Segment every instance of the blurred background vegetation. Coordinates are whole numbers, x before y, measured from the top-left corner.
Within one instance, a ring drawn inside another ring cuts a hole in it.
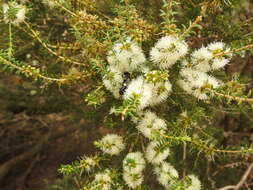
[[[223,41],[228,44],[234,49],[253,43],[253,0],[180,0],[178,5],[170,7],[163,7],[163,0],[128,0],[124,1],[114,0],[79,0],[51,1],[57,4],[57,8],[49,6],[48,1],[34,0],[23,1],[28,7],[27,23],[13,28],[14,58],[34,67],[39,67],[41,72],[53,77],[66,78],[67,82],[38,81],[9,72],[1,65],[0,72],[0,190],[35,190],[58,189],[70,190],[76,188],[74,179],[63,179],[57,171],[61,164],[70,163],[80,156],[94,153],[93,141],[115,128],[120,131],[125,130],[118,127],[126,125],[119,119],[105,118],[105,113],[109,113],[112,98],[96,109],[90,104],[99,105],[108,94],[103,91],[93,92],[101,86],[101,76],[97,73],[104,65],[106,53],[114,41],[129,35],[142,44],[146,54],[155,41],[163,34],[176,32],[175,24],[180,29],[188,27],[189,21],[193,21],[202,13],[203,19],[198,23],[202,28],[196,27],[186,39],[190,47],[200,47],[214,41]],[[213,103],[213,108],[203,105],[203,109],[209,112],[212,122],[206,124],[220,147],[247,145],[252,146],[253,140],[253,118],[252,107],[244,104],[224,103],[218,101]],[[238,183],[249,163],[253,163],[253,156],[247,154],[227,157],[222,155],[214,158],[208,157],[202,157],[195,153],[197,162],[191,158],[177,164],[182,166],[182,171],[192,167],[201,174],[200,178],[207,190]],[[225,70],[214,74],[227,81],[239,76],[242,83],[247,84],[247,92],[253,87],[253,56],[252,51],[243,51],[237,53]],[[1,21],[0,26],[0,49],[7,49],[9,36],[8,25]],[[242,189],[253,189],[253,172],[251,173]],[[179,149],[174,155],[180,155]],[[165,17],[172,15],[174,19]],[[35,36],[38,30],[40,35]],[[162,22],[164,27],[160,28]]]

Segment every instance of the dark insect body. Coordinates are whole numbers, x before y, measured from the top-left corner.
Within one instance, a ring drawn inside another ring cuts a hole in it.
[[[122,86],[119,90],[119,94],[122,95],[124,94],[126,90],[131,79],[130,77],[130,73],[128,72],[124,72],[123,75],[123,80],[124,78]]]

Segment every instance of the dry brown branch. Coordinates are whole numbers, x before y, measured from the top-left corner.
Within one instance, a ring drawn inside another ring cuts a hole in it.
[[[67,128],[63,131],[61,131],[54,133],[49,133],[43,136],[40,140],[37,145],[34,146],[34,147],[27,151],[11,159],[6,162],[1,166],[0,167],[0,182],[1,182],[11,169],[17,165],[19,163],[25,160],[30,158],[34,155],[38,153],[48,144],[50,140],[54,140],[60,137],[64,136],[73,132],[78,129],[75,127],[71,127],[73,128]]]
[[[29,175],[36,164],[38,160],[38,156],[34,159],[33,159],[31,163],[23,174],[18,180],[18,184],[19,184],[17,188],[17,190],[22,190],[26,180],[28,176]]]
[[[37,145],[29,150],[11,159],[3,164],[0,168],[0,182],[1,182],[11,169],[13,167],[17,164],[30,157],[32,157],[32,156],[40,151],[46,143],[48,141],[50,134],[45,134],[47,135],[43,136]]]
[[[235,190],[239,190],[241,187],[246,181],[250,173],[253,168],[253,163],[251,163],[245,172],[240,180],[237,184],[238,185],[230,185],[217,189],[218,190],[227,190],[231,189]]]

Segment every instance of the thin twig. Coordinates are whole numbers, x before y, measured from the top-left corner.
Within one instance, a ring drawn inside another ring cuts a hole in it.
[[[233,185],[229,185],[227,186],[226,186],[222,188],[216,189],[219,190],[225,190],[234,189],[236,187]]]
[[[253,98],[245,98],[234,96],[229,95],[220,93],[212,90],[211,92],[215,94],[216,95],[226,98],[234,100],[241,102],[249,102],[253,103]]]
[[[33,30],[31,26],[29,25],[30,24],[24,21],[25,24],[32,34],[27,33],[32,37],[34,38],[46,49],[48,49],[46,50],[60,59],[67,62],[77,65],[84,65],[84,64],[70,59],[66,57],[64,57],[60,55],[59,55],[54,51],[48,47],[48,45],[44,42],[42,40],[39,36],[37,32]]]
[[[194,21],[194,22],[190,24],[188,28],[184,31],[180,37],[181,38],[183,39],[191,30],[193,28],[200,22],[202,21],[203,17],[204,16],[198,16]]]
[[[242,51],[246,49],[250,49],[253,48],[253,44],[249,44],[249,45],[244,46],[240,48],[225,52],[223,52],[213,55],[216,57],[222,56],[234,53]]]
[[[13,46],[12,39],[13,41],[12,36],[12,26],[10,22],[9,24],[9,40],[8,55],[9,59],[10,59],[13,53]]]
[[[185,164],[186,156],[186,151],[187,145],[185,142],[183,145],[183,161]],[[185,167],[183,167],[183,178],[184,178],[186,174]]]
[[[253,163],[251,163],[245,172],[238,184],[236,185],[235,190],[239,190],[240,188],[247,179],[250,173],[253,168]]]
[[[9,61],[6,59],[0,56],[0,62],[3,62],[3,64],[7,65],[20,71],[25,72],[25,68],[20,67],[14,64],[10,61]],[[39,78],[49,81],[59,82],[62,83],[66,81],[68,79],[63,78],[57,79],[59,78],[53,78],[45,76],[41,74],[37,73],[36,77],[37,76]]]
[[[78,17],[78,15],[76,15],[76,14],[65,7],[60,3],[59,2],[58,0],[54,0],[55,3],[59,6],[65,11],[67,12],[71,15],[75,17]]]
[[[200,147],[204,150],[209,152],[218,153],[236,154],[247,153],[253,153],[253,149],[239,150],[231,150],[221,149],[217,149],[213,147],[209,146],[206,144],[202,142],[189,137],[185,138],[183,135],[183,137],[177,136],[173,136],[165,135],[161,134],[162,136],[166,138],[175,140],[179,141],[188,142],[198,147]]]

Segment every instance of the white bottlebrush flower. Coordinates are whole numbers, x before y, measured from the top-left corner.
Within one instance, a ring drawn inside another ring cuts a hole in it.
[[[123,174],[123,178],[125,182],[130,188],[134,189],[142,184],[143,180],[143,175],[140,173],[132,173],[124,172]]]
[[[152,92],[151,106],[157,105],[158,104],[166,100],[171,90],[172,86],[170,82],[168,80],[168,71],[156,70],[152,70],[146,73],[145,74],[145,81],[150,84],[151,84],[153,89]]]
[[[158,83],[154,85],[153,90],[152,97],[150,105],[152,106],[160,104],[160,103],[165,101],[168,97],[172,89],[172,86],[170,82],[168,81],[164,82]]]
[[[213,88],[217,88],[219,85],[219,84],[218,80],[211,76],[210,76],[206,73],[199,71],[187,68],[180,71],[180,75],[182,76],[183,80],[187,81],[187,82],[191,83],[191,85],[197,88],[200,88],[207,83],[213,86]]]
[[[199,179],[194,175],[190,175],[187,177],[189,177],[191,181],[191,185],[190,186],[185,189],[187,190],[201,190],[201,183]]]
[[[17,25],[25,20],[26,16],[25,17],[26,11],[26,7],[24,5],[20,5],[15,2],[11,2],[7,4],[3,4],[3,10],[4,18],[3,20],[7,23],[11,23],[15,25]]]
[[[229,63],[229,59],[223,58],[221,57],[220,59],[219,57],[212,60],[212,68],[213,70],[217,70],[221,68],[222,68]]]
[[[143,53],[141,48],[135,43],[129,39],[128,38],[125,42],[121,43],[116,43],[113,47],[111,51],[109,51],[108,55],[107,60],[110,65],[123,72],[129,71],[127,72],[129,72],[140,69],[143,65],[146,60],[145,56]]]
[[[145,167],[145,161],[141,152],[131,152],[133,153],[128,153],[124,159],[123,162],[123,168],[124,172],[133,173],[141,173]]]
[[[95,182],[97,186],[98,185],[100,190],[111,190],[111,187],[113,182],[110,175],[110,170],[106,169],[108,170],[106,170],[103,172],[96,174],[95,177],[94,184]]]
[[[167,147],[158,147],[159,143],[156,141],[152,141],[148,146],[145,153],[145,156],[148,161],[153,164],[158,164],[165,160],[168,156],[170,153],[170,149]]]
[[[229,59],[224,57],[225,56],[217,56],[217,54],[230,51],[229,50],[229,49],[224,46],[226,45],[222,42],[215,42],[210,44],[206,47],[203,47],[193,52],[191,56],[192,56],[191,63],[192,61],[192,67],[195,69],[200,71],[207,72],[212,70],[216,70],[222,68],[229,63]],[[231,54],[227,55],[230,56],[231,56]]]
[[[220,84],[219,81],[215,78],[203,72],[199,71],[189,68],[185,68],[180,71],[180,74],[182,78],[177,83],[180,87],[188,93],[198,98],[203,100],[208,99],[208,97],[204,91],[206,87],[217,88],[221,85]]]
[[[209,51],[211,51],[216,58],[217,63],[216,64],[216,68],[215,66],[213,66],[214,68],[212,69],[218,69],[225,66],[229,61],[230,57],[231,59],[232,53],[230,52],[230,48],[226,47],[226,44],[222,42],[214,42],[210,44],[207,47]],[[216,54],[221,54],[224,53],[226,54],[226,59],[224,55],[218,55]],[[219,63],[222,65],[218,65],[218,63],[220,62],[218,61],[222,61]],[[214,64],[213,62],[212,64]],[[217,66],[219,66],[218,68]]]
[[[212,52],[209,51],[207,47],[202,47],[194,51],[191,55],[193,60],[195,60],[197,62],[209,61],[210,60],[214,57],[213,56]]]
[[[181,87],[184,91],[186,91],[187,94],[189,94],[193,95],[194,91],[194,87],[192,87],[192,84],[188,81],[186,81],[181,79],[177,81],[177,85]],[[208,98],[204,98],[202,99],[206,99]]]
[[[108,134],[101,139],[101,140],[96,142],[95,144],[105,153],[112,155],[117,155],[122,151],[124,150],[125,146],[124,142],[123,144],[123,139],[122,137],[115,134]]]
[[[132,80],[129,84],[124,94],[124,99],[133,98],[137,98],[139,101],[139,107],[137,107],[141,110],[150,105],[152,96],[152,85],[146,82],[145,82],[144,78],[140,76],[136,79]]]
[[[224,51],[225,49],[225,43],[221,42],[214,42],[212,43],[211,43],[207,46],[208,50],[209,50],[214,53],[219,53]]]
[[[112,67],[109,67],[108,70],[107,74],[105,75],[103,79],[103,83],[107,90],[108,90],[113,94],[115,98],[119,98],[120,96],[119,91],[122,86],[123,80],[122,73],[116,69]]]
[[[149,111],[146,111],[143,117],[138,124],[136,128],[146,137],[150,139],[154,139],[159,138],[161,134],[164,134],[166,129],[166,125],[165,121],[159,118],[158,118],[156,114]]]
[[[53,8],[57,5],[56,4],[53,0],[43,0],[43,3],[48,6],[48,7]]]
[[[179,176],[177,170],[170,164],[166,162],[162,162],[161,164],[157,165],[156,165],[154,170],[156,175],[157,175],[157,179],[159,183],[165,187],[168,187],[172,181],[178,178]]]
[[[123,189],[124,187],[120,185],[115,189],[118,190],[125,190]]]
[[[84,165],[84,167],[87,172],[90,172],[97,164],[98,163],[95,157],[86,157],[80,161],[80,163],[83,167]]]
[[[194,96],[200,100],[207,100],[208,98],[208,97],[205,93],[201,92],[201,89],[200,88],[196,88],[192,86],[192,84],[183,80],[179,80],[178,82],[177,80],[177,84],[185,91],[189,94],[193,95]]]
[[[141,71],[144,75],[145,74],[149,72],[150,72],[150,68],[149,67],[144,65],[143,67],[142,65]]]
[[[210,62],[213,58],[213,56],[212,52],[211,52],[207,49],[209,48],[203,47],[199,49],[194,51],[191,55],[191,61],[194,69],[201,71],[206,72],[211,70]]]
[[[233,55],[230,48],[224,43],[222,42],[214,42],[210,44],[207,47],[213,54],[214,55],[225,53],[228,58],[229,58]],[[223,57],[223,55],[219,56],[217,57]]]
[[[166,69],[170,67],[174,64],[175,64],[177,60],[178,60],[182,57],[185,56],[188,50],[188,45],[183,41],[178,38],[178,37],[170,35],[171,36],[166,36],[161,38],[155,45],[151,50],[150,55],[151,60],[156,64],[157,64],[159,68],[164,69]]]

